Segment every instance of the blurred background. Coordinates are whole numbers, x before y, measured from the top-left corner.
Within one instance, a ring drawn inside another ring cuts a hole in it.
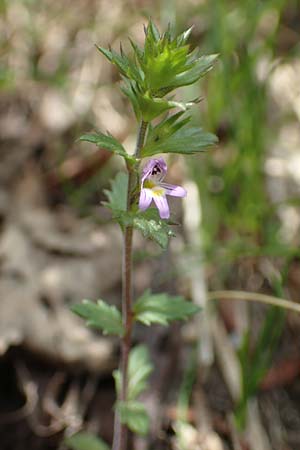
[[[244,300],[243,292],[258,293],[300,302],[300,124],[300,0],[220,0],[154,1],[132,0],[0,0],[0,395],[0,450],[65,449],[64,438],[82,428],[99,434],[110,444],[112,435],[114,387],[110,372],[118,365],[118,342],[91,332],[69,310],[70,305],[85,298],[101,298],[119,305],[121,237],[117,226],[109,224],[109,213],[100,205],[110,180],[123,165],[106,151],[77,140],[82,133],[97,129],[110,132],[129,149],[135,144],[136,124],[130,106],[120,91],[118,74],[93,45],[129,48],[128,36],[142,44],[147,17],[151,16],[163,31],[170,21],[176,34],[193,25],[191,47],[199,46],[202,53],[220,53],[216,67],[196,86],[183,90],[180,95],[190,99],[200,95],[203,99],[193,112],[193,121],[220,137],[216,147],[194,158],[170,158],[170,180],[187,185],[190,192],[182,207],[174,202],[174,216],[184,226],[175,226],[176,236],[166,254],[136,235],[135,250],[135,291],[139,294],[146,289],[181,294],[203,305],[204,311],[199,320],[183,327],[136,329],[135,341],[149,344],[155,365],[150,391],[144,399],[154,419],[148,440],[133,439],[132,446],[137,449],[274,450],[300,449],[300,314]],[[179,405],[185,412],[185,427],[178,426]],[[239,291],[239,301],[231,301],[229,290]],[[211,297],[208,291],[223,291]]]

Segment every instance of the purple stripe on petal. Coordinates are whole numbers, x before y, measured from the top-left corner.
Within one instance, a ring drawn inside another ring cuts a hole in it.
[[[182,187],[181,186],[173,185],[166,183],[160,183],[159,185],[165,189],[166,190],[166,194],[175,197],[184,197],[187,195],[187,191]]]
[[[150,206],[153,196],[152,191],[149,189],[144,189],[146,188],[142,189],[141,190],[139,200],[139,209],[143,211],[144,211]]]
[[[169,206],[167,200],[165,196],[154,196],[153,199],[158,209],[159,213],[161,219],[168,219],[170,216]]]

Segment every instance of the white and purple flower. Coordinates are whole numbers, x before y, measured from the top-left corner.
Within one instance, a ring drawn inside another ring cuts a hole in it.
[[[186,190],[180,186],[164,183],[163,180],[167,172],[167,165],[163,158],[158,158],[156,159],[150,159],[143,168],[141,180],[141,189],[139,201],[139,210],[145,211],[150,205],[153,200],[158,210],[161,219],[168,219],[170,216],[170,212],[168,202],[166,196],[169,195],[175,197],[186,197]]]

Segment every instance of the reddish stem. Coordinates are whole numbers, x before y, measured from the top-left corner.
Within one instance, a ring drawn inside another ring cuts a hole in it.
[[[132,297],[132,246],[133,230],[132,226],[127,226],[124,231],[123,255],[122,270],[122,315],[125,332],[121,342],[121,361],[120,365],[121,377],[121,389],[118,401],[126,402],[127,398],[128,384],[128,363],[131,344],[131,340],[133,324]],[[114,429],[113,450],[126,450],[127,446],[127,436],[128,432],[126,425],[121,423],[118,412],[116,410]],[[131,209],[134,191],[136,187],[136,176],[133,168],[128,167],[128,176],[127,211]],[[143,146],[145,139],[148,123],[142,122],[139,130],[136,147],[135,155],[136,159],[140,157],[140,152]]]

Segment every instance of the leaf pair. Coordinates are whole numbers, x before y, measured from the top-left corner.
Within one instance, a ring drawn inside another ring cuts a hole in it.
[[[153,323],[164,325],[168,325],[169,322],[176,320],[185,320],[189,317],[199,312],[199,307],[179,296],[171,296],[167,294],[152,294],[147,290],[136,302],[133,308],[134,316],[134,320],[138,321],[146,325]],[[101,300],[96,303],[89,300],[83,300],[82,303],[73,305],[71,310],[78,315],[86,320],[86,323],[88,327],[99,329],[105,334],[115,335],[120,336],[124,336],[124,329],[120,312],[116,307],[108,304]]]
[[[178,153],[188,155],[196,153],[205,149],[203,148],[216,144],[217,140],[216,136],[210,133],[204,132],[201,128],[197,127],[183,128],[190,122],[190,117],[182,117],[183,113],[179,112],[162,120],[158,125],[150,129],[146,143],[142,150],[142,157],[148,157],[160,153]]]
[[[144,435],[148,432],[149,426],[149,418],[145,406],[139,401],[137,399],[142,392],[147,388],[149,376],[153,369],[153,367],[150,362],[148,350],[143,344],[132,349],[129,356],[128,371],[128,384],[127,401],[117,401],[116,408],[119,413],[121,422],[127,425],[133,432]],[[117,369],[113,374],[116,384],[116,389],[119,397],[121,389],[121,372]]]

